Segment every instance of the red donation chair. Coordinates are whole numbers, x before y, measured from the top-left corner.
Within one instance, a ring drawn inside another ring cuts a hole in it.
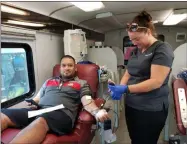
[[[91,127],[96,124],[96,121],[94,117],[86,111],[81,109],[79,113],[75,124],[74,129],[71,134],[60,136],[58,136],[54,134],[48,133],[45,139],[42,143],[45,144],[57,144],[55,143],[62,144],[90,144],[95,134],[95,130]],[[98,98],[97,97],[97,91],[99,83],[98,74],[98,72],[99,66],[98,66],[94,64],[78,64],[76,65],[77,69],[77,74],[80,79],[88,80],[87,81],[90,86],[93,93],[93,97],[97,106],[100,107],[105,103],[104,99]],[[8,128],[1,133],[1,141],[6,144],[8,143],[19,133],[20,129],[10,128]],[[54,66],[53,71],[53,76],[59,76],[60,72],[59,74],[60,65],[59,64]]]

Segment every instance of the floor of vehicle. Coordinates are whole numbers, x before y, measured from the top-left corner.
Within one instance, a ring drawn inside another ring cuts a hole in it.
[[[119,122],[119,127],[116,133],[117,139],[117,141],[113,143],[116,144],[131,144],[131,142],[128,132],[125,119],[124,112],[124,107],[123,110],[122,109],[121,114]],[[98,139],[99,132],[97,132],[97,135],[93,140],[91,144],[99,144],[100,142],[99,137]],[[158,144],[168,144],[168,142],[164,142],[163,139],[163,132],[162,132],[159,139]]]

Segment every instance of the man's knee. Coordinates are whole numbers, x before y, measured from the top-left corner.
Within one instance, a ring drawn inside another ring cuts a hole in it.
[[[15,124],[11,121],[9,117],[3,113],[1,113],[1,121],[2,123],[7,125],[8,126],[15,126]]]
[[[32,124],[36,126],[42,126],[47,132],[49,129],[48,125],[46,121],[43,117],[40,117],[36,119]]]

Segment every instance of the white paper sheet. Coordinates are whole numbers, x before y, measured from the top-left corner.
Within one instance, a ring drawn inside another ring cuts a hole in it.
[[[28,118],[34,117],[41,114],[49,112],[60,109],[64,108],[64,106],[65,105],[62,104],[52,107],[47,108],[39,110],[35,110],[31,111],[28,112]]]

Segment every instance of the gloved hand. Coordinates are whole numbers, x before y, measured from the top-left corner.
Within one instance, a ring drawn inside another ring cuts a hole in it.
[[[110,94],[112,98],[112,100],[120,100],[122,96],[122,94],[116,93],[115,93],[111,91]]]
[[[126,93],[127,93],[128,89],[128,86],[126,85],[114,85],[108,84],[108,87],[109,89],[113,100],[120,100],[123,94]]]

